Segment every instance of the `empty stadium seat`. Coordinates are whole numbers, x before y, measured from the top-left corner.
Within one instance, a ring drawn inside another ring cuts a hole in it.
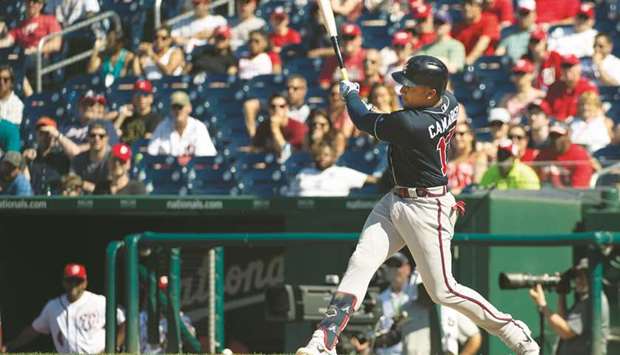
[[[238,182],[239,193],[246,195],[252,195],[267,198],[279,195],[286,186],[287,183],[286,176],[279,165],[275,165],[261,169],[250,169],[237,173],[239,184]]]
[[[138,162],[140,169],[138,174],[139,180],[143,181],[147,187],[147,191],[152,194],[159,195],[185,195],[188,191],[187,187],[189,168],[181,165],[176,157],[168,156],[157,156],[143,155],[142,161]]]
[[[342,156],[338,160],[338,165],[344,166],[369,174],[381,174],[386,168],[388,164],[386,152],[387,150],[387,144],[381,143],[370,149],[361,149],[357,150],[353,149],[345,151]]]
[[[234,176],[229,167],[222,156],[218,155],[217,157],[194,157],[188,165],[189,170],[188,175],[188,193],[192,195],[225,195],[234,194],[236,190],[236,181]]]

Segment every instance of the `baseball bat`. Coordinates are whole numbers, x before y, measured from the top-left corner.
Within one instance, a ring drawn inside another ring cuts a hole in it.
[[[338,41],[338,36],[336,24],[330,0],[317,0],[318,2],[319,8],[332,43],[333,48],[336,54],[337,59],[341,74],[343,80],[349,80],[347,71],[345,67],[342,55]]]

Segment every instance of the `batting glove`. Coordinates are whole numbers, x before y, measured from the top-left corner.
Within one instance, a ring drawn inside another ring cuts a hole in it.
[[[342,80],[339,85],[341,97],[346,100],[347,96],[352,92],[357,92],[359,95],[360,86],[358,83],[349,81],[347,80]]]

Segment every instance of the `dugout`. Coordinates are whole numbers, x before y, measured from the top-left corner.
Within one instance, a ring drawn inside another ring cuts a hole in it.
[[[376,199],[338,198],[316,198],[263,200],[250,198],[145,197],[128,199],[112,197],[75,198],[16,199],[12,198],[0,200],[0,278],[5,336],[10,339],[35,317],[48,299],[60,293],[60,270],[67,261],[83,262],[89,270],[90,289],[103,294],[103,271],[105,247],[110,240],[120,239],[129,233],[146,231],[173,232],[358,232]],[[307,338],[311,324],[264,324],[260,289],[273,282],[295,280],[305,284],[321,284],[326,273],[342,273],[354,244],[341,245],[317,245],[298,247],[275,246],[255,248],[226,248],[225,253],[225,274],[228,279],[226,298],[226,329],[227,341],[234,339],[245,344],[252,351],[291,351]],[[570,232],[582,229],[582,196],[571,194],[517,193],[495,191],[489,194],[482,193],[468,197],[468,215],[460,221],[457,227],[460,231],[494,233],[553,233]],[[496,283],[499,271],[525,271],[535,273],[563,270],[572,260],[572,247],[537,248],[493,247],[461,247],[455,250],[455,276],[463,283],[474,287],[507,312],[517,314],[533,326],[537,334],[537,317],[525,291],[500,291]],[[183,255],[183,275],[196,285],[200,284],[202,255],[204,251],[196,250],[197,255]],[[192,294],[182,294],[186,311],[200,315],[202,297],[199,286],[195,286]],[[486,345],[491,354],[505,348],[495,340]],[[43,340],[32,350],[51,350],[51,343]]]

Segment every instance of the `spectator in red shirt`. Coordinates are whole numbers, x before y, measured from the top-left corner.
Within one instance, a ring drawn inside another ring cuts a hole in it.
[[[518,150],[518,157],[521,162],[528,163],[533,161],[539,153],[539,150],[528,147],[528,142],[529,138],[526,130],[524,126],[516,124],[518,125],[511,125],[508,131],[508,137],[517,148]]]
[[[433,18],[433,10],[430,4],[423,3],[421,4],[411,3],[411,15],[416,20],[416,24],[414,28],[414,31],[418,40],[416,44],[416,49],[431,43],[434,42],[437,36],[435,31]]]
[[[289,118],[288,113],[289,104],[286,98],[279,94],[275,94],[269,100],[269,118],[261,123],[258,127],[252,143],[253,150],[271,152],[281,154],[289,144],[295,149],[302,149],[305,137],[308,127],[303,123]]]
[[[560,79],[561,71],[562,58],[560,54],[554,51],[550,51],[548,47],[548,40],[546,32],[542,28],[538,28],[531,33],[528,45],[528,52],[524,57],[535,64],[537,75],[534,82],[534,86],[542,90],[546,91],[551,84]]]
[[[298,44],[302,43],[300,33],[289,27],[289,17],[283,7],[277,7],[272,13],[270,18],[271,26],[273,30],[270,34],[270,39],[272,46],[272,50],[279,53],[283,47],[287,45]]]
[[[465,0],[464,7],[464,21],[453,28],[453,37],[464,44],[466,52],[466,56],[465,63],[471,65],[481,56],[486,55],[493,55],[497,43],[500,37],[500,27],[496,16],[482,11],[483,0]]]
[[[537,23],[545,23],[550,25],[565,24],[571,24],[575,15],[577,14],[581,1],[579,0],[537,0]]]
[[[535,160],[538,162],[549,162],[552,164],[537,168],[542,183],[547,182],[558,188],[564,187],[581,188],[589,188],[591,179],[593,172],[593,168],[590,156],[584,148],[571,142],[568,126],[562,122],[556,122],[551,126],[549,136],[550,140],[550,144],[548,148],[542,150]]]
[[[361,30],[359,26],[351,23],[347,23],[341,26],[340,33],[343,40],[343,55],[344,63],[349,75],[349,80],[356,82],[362,82],[364,79],[364,67],[365,51],[362,47],[362,41]],[[319,77],[319,81],[322,88],[327,89],[333,80],[340,80],[340,71],[336,70],[338,66],[336,56],[331,56],[325,60]]]
[[[485,0],[484,12],[491,14],[496,16],[498,20],[501,27],[506,27],[512,25],[514,20],[514,15],[513,4],[512,0]]]
[[[581,70],[581,65],[579,59],[573,55],[569,55],[562,58],[562,67],[560,80],[553,83],[549,88],[545,100],[549,108],[548,114],[554,117],[558,120],[563,121],[572,116],[576,115],[579,97],[585,92],[592,91],[598,92],[596,86],[582,75]]]

